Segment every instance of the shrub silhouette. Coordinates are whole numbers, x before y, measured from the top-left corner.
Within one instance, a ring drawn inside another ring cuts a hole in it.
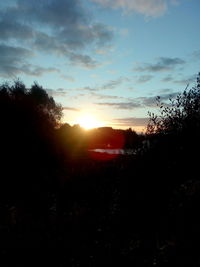
[[[168,105],[160,102],[160,97],[157,98],[158,101],[158,105],[160,109],[160,116],[150,113],[149,112],[150,118],[147,128],[147,134],[158,133],[167,134],[171,134],[169,133],[175,134],[184,133],[185,131],[189,132],[195,131],[200,129],[200,74],[199,72],[197,79],[196,85],[192,88],[188,90],[188,85],[183,93],[178,94],[175,100],[171,99]]]
[[[200,74],[199,72],[195,86],[190,89],[187,87],[182,93],[178,94],[175,100],[169,99],[169,103],[162,103],[160,97],[157,98],[158,104],[160,111],[159,115],[149,113],[150,117],[147,129],[147,137],[148,149],[146,148],[142,158],[142,165],[144,170],[141,175],[142,177],[151,177],[150,181],[146,178],[145,183],[146,188],[148,184],[148,190],[146,197],[150,206],[149,210],[154,214],[155,235],[158,243],[166,244],[166,248],[162,252],[162,257],[166,257],[168,266],[175,262],[179,266],[186,266],[192,263],[195,267],[199,259],[198,251],[199,247],[199,231],[195,228],[199,221],[196,214],[200,207],[199,194],[199,160],[200,142],[199,138],[200,134]]]
[[[170,98],[169,103],[161,103],[159,96],[158,99],[158,105],[160,109],[160,115],[150,114],[149,123],[147,127],[147,133],[154,144],[154,148],[156,148],[157,160],[160,155],[165,165],[169,162],[169,165],[179,168],[179,176],[184,173],[190,175],[194,174],[198,165],[198,157],[196,156],[200,148],[200,141],[199,137],[200,133],[200,74],[199,72],[195,86],[190,89],[186,88],[183,93],[178,94],[175,100],[171,99]]]

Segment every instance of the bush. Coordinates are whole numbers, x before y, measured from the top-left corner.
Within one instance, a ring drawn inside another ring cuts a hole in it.
[[[159,109],[160,107],[160,115],[156,115],[153,113],[149,113],[150,117],[149,122],[147,128],[147,134],[154,134],[152,133],[160,134],[158,133],[165,134],[174,134],[186,132],[191,132],[198,131],[199,133],[200,127],[200,74],[199,72],[197,79],[196,85],[192,88],[188,90],[188,86],[183,93],[178,94],[175,100],[169,99],[170,103],[168,104],[160,102],[160,97],[157,98]]]

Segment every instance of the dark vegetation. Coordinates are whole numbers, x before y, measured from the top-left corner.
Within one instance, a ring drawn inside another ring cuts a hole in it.
[[[31,266],[42,265],[47,266],[52,263],[56,266],[132,266],[200,266],[200,221],[199,217],[200,203],[199,153],[200,143],[200,73],[193,88],[186,90],[168,103],[162,103],[158,97],[160,115],[150,114],[146,135],[139,135],[132,130],[114,130],[110,128],[100,128],[86,132],[77,125],[60,124],[62,113],[62,107],[56,104],[39,85],[35,84],[28,90],[20,80],[13,85],[5,84],[0,85],[0,119],[1,123],[0,142],[0,266]],[[110,158],[105,155],[99,158],[88,149],[97,148],[130,148],[137,152],[132,155],[124,155]]]

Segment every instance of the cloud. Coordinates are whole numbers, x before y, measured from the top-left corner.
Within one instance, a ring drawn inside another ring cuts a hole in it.
[[[124,11],[129,12],[136,12],[142,14],[146,16],[152,16],[154,17],[159,16],[165,13],[167,9],[169,4],[175,4],[174,1],[170,0],[91,0],[91,1],[101,5],[104,7],[117,8],[123,9]]]
[[[29,50],[25,48],[19,47],[15,46],[17,47],[1,44],[0,45],[0,63],[1,61],[0,68],[0,75],[4,77],[14,76],[18,74],[23,72],[27,72],[28,70],[27,66],[26,59],[32,57],[33,55],[33,53]]]
[[[99,48],[95,51],[97,53],[95,54],[102,55],[107,55],[111,53],[115,50],[115,47],[111,45],[106,45],[108,46],[104,46]]]
[[[63,42],[68,49],[75,50],[86,47],[89,44],[94,44],[99,48],[107,44],[111,41],[113,36],[113,32],[112,29],[105,25],[101,23],[96,24],[76,25],[71,26],[63,28],[58,34],[59,39]]]
[[[73,46],[74,50],[69,48],[70,44],[69,43],[67,44],[64,42],[59,41],[58,37],[50,36],[43,32],[35,32],[35,37],[33,45],[34,48],[45,53],[48,52],[53,53],[53,54],[58,56],[63,57],[63,56],[69,60],[71,64],[87,69],[93,69],[99,66],[100,65],[97,61],[93,59],[88,55],[81,54],[80,52],[77,52],[75,46]]]
[[[75,82],[75,78],[70,75],[61,75],[60,77],[65,80],[71,82]]]
[[[153,78],[153,75],[144,75],[137,77],[137,81],[136,79],[137,83],[145,83],[149,81]]]
[[[59,69],[48,67],[50,68],[39,67],[41,66],[36,66],[29,64],[24,65],[25,69],[22,71],[25,73],[29,75],[36,76],[41,76],[46,73],[51,73],[55,72],[59,73],[60,71]]]
[[[195,74],[181,79],[176,80],[175,78],[173,81],[174,83],[187,86],[189,84],[196,82],[196,80],[197,74]]]
[[[87,86],[83,87],[75,88],[75,90],[84,91],[92,91],[90,92],[96,91],[96,88],[94,87]]]
[[[80,112],[80,109],[79,109],[72,107],[63,107],[63,110],[68,110],[73,111]]]
[[[41,1],[29,0],[16,0],[16,4],[14,7],[8,8],[2,13],[3,21],[8,18],[12,21],[14,20],[23,25],[34,25],[35,29],[40,29],[40,31],[44,30],[44,33],[46,33],[45,28],[47,28],[49,33],[51,34],[50,37],[55,37],[59,40],[56,42],[60,43],[73,50],[78,48],[79,49],[93,42],[101,46],[108,42],[112,39],[113,35],[113,31],[107,25],[100,23],[95,23],[93,22],[89,12],[84,9],[82,4],[80,0],[58,0],[45,0]]]
[[[160,57],[156,63],[152,64],[146,63],[142,64],[142,66],[138,66],[134,68],[134,71],[141,72],[160,72],[173,70],[174,68],[178,66],[183,65],[186,63],[183,59],[177,58]]]
[[[118,79],[112,80],[109,81],[100,86],[100,90],[103,90],[114,89],[120,85],[124,82],[129,81],[129,79],[125,77],[119,77]]]
[[[99,103],[101,102],[98,103],[98,102],[94,104],[106,106],[113,107],[117,109],[126,110],[130,110],[135,109],[141,107],[141,104],[136,102],[115,102],[117,103],[111,102],[107,102]]]
[[[53,89],[45,89],[46,91],[49,95],[55,97],[53,96],[58,97],[66,97],[67,93],[65,90],[66,89],[60,88],[56,89],[57,90]]]
[[[121,102],[97,102],[95,103],[96,105],[112,107],[117,109],[126,110],[131,110],[141,108],[153,108],[157,107],[157,102],[156,100],[157,96],[152,96],[154,97],[147,97],[129,98],[123,98],[127,101]],[[178,94],[178,92],[174,92],[170,93],[165,93],[160,95],[160,100],[165,103],[166,102],[171,98],[175,98]]]
[[[195,60],[195,62],[200,60],[200,48],[199,50],[195,50],[190,56],[191,56],[191,61],[194,62]]]
[[[185,85],[193,83],[196,81],[197,74],[194,74],[186,77],[180,78],[182,79],[177,79],[173,77],[170,75],[169,75],[162,79],[163,82],[172,82],[178,84],[187,86]]]
[[[0,75],[7,78],[14,77],[21,74],[25,74],[33,76],[41,76],[46,73],[53,72],[59,72],[59,70],[55,68],[51,67],[44,67],[36,65],[31,64],[29,63],[35,54],[32,49],[28,49],[23,46],[17,46],[9,45],[9,41],[7,45],[3,44],[0,44],[0,59],[1,63],[0,70]],[[21,34],[21,38],[22,37],[28,33],[17,32],[17,36]]]
[[[23,61],[23,59],[29,57],[33,55],[33,53],[29,50],[25,48],[14,46],[16,47],[2,44],[0,44],[0,56],[1,64],[8,64],[10,62],[16,64]]]
[[[102,23],[95,22],[90,13],[84,8],[81,0],[45,0],[41,1],[29,0],[13,0],[11,6],[9,3],[1,5],[0,14],[0,40],[10,45],[14,43],[20,48],[24,48],[28,47],[36,52],[34,54],[43,53],[59,56],[59,55],[66,59],[71,63],[85,68],[92,69],[98,67],[99,63],[89,56],[86,51],[90,51],[93,49],[103,48],[104,46],[108,46],[113,37],[113,29]],[[19,68],[16,62],[12,62],[13,73],[19,72],[23,73],[23,68]],[[11,66],[8,68],[5,65],[4,74],[8,70],[11,72]],[[10,57],[7,52],[3,57]],[[4,68],[1,65],[1,74]]]
[[[169,82],[173,81],[173,77],[170,75],[169,75],[165,77],[160,81],[165,82]]]
[[[18,0],[14,12],[17,12],[25,18],[35,22],[35,21],[39,24],[50,25],[56,29],[62,28],[65,25],[73,25],[79,23],[83,23],[87,21],[87,17],[85,17],[84,11],[80,2],[82,1],[76,0],[71,1],[69,0],[58,0],[60,1],[52,0],[45,0],[41,1],[29,0],[30,1],[24,0]]]
[[[115,124],[121,126],[136,126],[134,127],[142,126],[146,126],[148,124],[149,118],[145,117],[139,118],[133,117],[129,117],[127,118],[121,118],[113,119],[114,123]]]
[[[166,94],[170,95],[173,94],[173,90],[169,88],[166,88],[162,89],[158,92],[162,95],[166,95]]]
[[[154,97],[141,97],[137,99],[140,100],[142,105],[145,107],[157,107],[157,102],[156,100],[157,96],[152,96]],[[161,101],[163,102],[167,102],[170,98],[172,99],[176,97],[179,93],[180,92],[172,92],[170,93],[164,93],[159,95]]]
[[[91,92],[90,95],[92,97],[94,97],[98,99],[119,99],[117,100],[122,99],[126,99],[124,97],[120,97],[120,96],[113,95],[99,94]]]
[[[77,90],[85,91],[96,92],[94,91],[108,90],[112,90],[116,88],[121,85],[121,84],[125,82],[129,82],[130,80],[126,77],[120,77],[114,80],[110,80],[105,82],[101,85],[96,85],[92,87],[88,86],[77,88]]]
[[[77,65],[83,68],[89,69],[93,69],[97,67],[98,65],[99,67],[99,63],[95,60],[94,60],[90,57],[91,56],[78,54],[72,53],[71,54],[69,57],[70,61],[75,65]]]
[[[20,39],[25,39],[25,40],[33,38],[34,34],[33,29],[28,25],[24,25],[16,21],[14,22],[15,21],[5,19],[5,20],[0,21],[0,40]]]
[[[106,71],[109,73],[114,74],[115,74],[119,71],[115,69],[111,69]]]

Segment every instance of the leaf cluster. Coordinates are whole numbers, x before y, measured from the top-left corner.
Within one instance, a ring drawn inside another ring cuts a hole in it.
[[[200,128],[200,74],[199,72],[195,86],[188,90],[188,85],[183,92],[178,94],[175,99],[169,99],[169,103],[162,103],[159,95],[157,98],[157,104],[160,110],[159,115],[149,112],[149,122],[147,128],[147,134],[176,134],[181,133],[187,131],[194,131]]]
[[[49,124],[49,126],[56,127],[60,121],[62,114],[62,107],[54,102],[53,97],[49,96],[45,90],[39,85],[35,82],[30,88],[26,88],[23,82],[17,80],[11,85],[8,83],[4,83],[0,85],[0,113],[1,121],[14,121],[15,116],[19,116],[16,118],[18,122],[23,119],[28,121],[34,121],[39,124],[42,119],[44,124]]]

